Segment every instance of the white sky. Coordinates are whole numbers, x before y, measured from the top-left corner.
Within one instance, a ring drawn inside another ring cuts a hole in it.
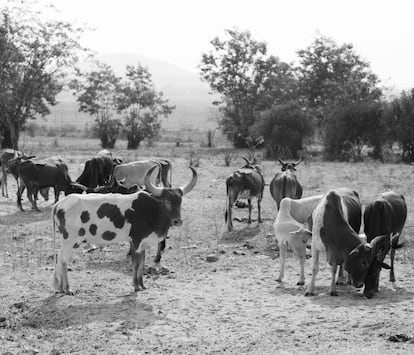
[[[410,0],[266,0],[112,0],[39,0],[42,2],[54,4],[66,19],[80,23],[85,23],[97,29],[84,36],[83,44],[101,53],[131,52],[154,58],[168,61],[195,72],[201,58],[201,54],[211,49],[210,41],[216,36],[223,38],[224,29],[236,27],[241,30],[250,30],[254,39],[264,41],[268,44],[268,52],[279,57],[283,61],[291,62],[297,58],[296,51],[310,45],[317,33],[331,37],[339,44],[352,42],[358,54],[370,63],[373,71],[379,76],[384,85],[407,89],[414,87],[414,1]]]

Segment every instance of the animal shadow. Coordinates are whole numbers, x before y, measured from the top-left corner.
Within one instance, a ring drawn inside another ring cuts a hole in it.
[[[134,293],[123,295],[120,301],[98,303],[94,301],[77,304],[73,303],[80,301],[75,297],[67,296],[61,297],[54,295],[44,299],[39,307],[28,311],[22,319],[22,326],[33,328],[65,329],[69,327],[88,324],[96,322],[108,323],[112,323],[121,321],[119,328],[136,329],[141,329],[147,327],[153,323],[157,318],[154,313],[152,305],[137,301],[137,295]],[[70,298],[68,303],[68,297]]]

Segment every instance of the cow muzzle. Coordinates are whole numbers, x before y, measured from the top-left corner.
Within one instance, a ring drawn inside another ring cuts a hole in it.
[[[181,226],[182,224],[183,223],[181,218],[175,218],[177,219],[173,219],[171,223],[172,226]]]

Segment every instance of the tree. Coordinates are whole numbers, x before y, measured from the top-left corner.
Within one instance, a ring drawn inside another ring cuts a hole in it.
[[[379,80],[376,75],[371,72],[370,65],[366,62],[355,52],[352,44],[347,44],[337,45],[332,39],[322,36],[318,36],[310,46],[303,50],[298,50],[299,61],[299,65],[296,69],[298,75],[299,85],[299,91],[304,103],[317,118],[317,123],[319,127],[324,125],[326,119],[332,116],[332,112],[338,107],[343,107],[350,103],[362,100],[377,100],[381,95],[381,91],[378,87]]]
[[[387,126],[392,128],[390,133],[391,138],[398,142],[402,149],[402,157],[405,162],[414,162],[414,88],[409,91],[403,91],[400,96],[392,101],[386,115]]]
[[[298,153],[302,148],[305,137],[310,136],[313,132],[313,127],[310,118],[295,104],[292,103],[274,106],[270,109],[263,112],[259,120],[251,128],[251,133],[256,136],[263,136],[267,152],[268,157],[298,158]]]
[[[82,49],[78,41],[83,32],[83,28],[77,28],[66,22],[54,20],[44,20],[29,2],[16,3],[9,1],[10,6],[6,5],[0,11],[0,118],[1,124],[0,133],[4,134],[1,144],[18,150],[19,133],[29,119],[34,119],[39,115],[43,116],[49,113],[49,105],[56,105],[56,95],[62,90],[64,77],[78,59],[78,55]]]
[[[114,118],[117,107],[117,96],[120,92],[120,86],[121,78],[117,77],[109,65],[96,61],[96,69],[90,71],[86,73],[82,73],[78,70],[78,77],[71,82],[71,87],[75,90],[78,95],[79,111],[87,113],[96,117],[95,119],[96,125],[94,129],[101,141],[102,148],[114,148],[115,143],[122,125],[119,119]]]
[[[212,90],[222,96],[220,100],[213,103],[219,105],[223,114],[219,122],[224,133],[232,140],[236,147],[245,147],[245,141],[238,138],[248,136],[249,129],[256,121],[259,112],[270,107],[274,104],[287,102],[291,100],[294,95],[296,82],[290,65],[281,61],[276,57],[267,55],[267,47],[265,43],[254,40],[248,31],[233,30],[225,30],[226,40],[221,40],[217,37],[210,41],[214,49],[207,54],[203,54],[200,66],[200,77],[209,84]]]
[[[382,158],[381,152],[382,148],[386,141],[385,130],[382,118],[382,104],[377,102],[365,100],[349,104],[342,108],[337,110],[327,124],[326,152],[330,158],[337,158],[348,161],[351,157],[362,162],[362,150],[364,146],[372,146],[374,149],[373,156],[378,159]]]
[[[136,66],[127,66],[126,71],[126,81],[122,83],[117,103],[118,110],[124,115],[124,128],[127,134],[127,149],[135,149],[139,146],[140,142],[146,138],[151,139],[158,135],[161,127],[159,116],[167,117],[174,110],[175,106],[169,105],[167,100],[163,99],[163,92],[157,92],[154,87],[151,74],[149,73],[148,69],[139,64]]]

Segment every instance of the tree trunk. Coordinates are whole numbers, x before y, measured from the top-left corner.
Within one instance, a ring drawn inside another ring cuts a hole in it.
[[[2,138],[1,144],[1,148],[5,149],[6,148],[13,148],[10,132],[9,128],[3,127],[2,128],[0,131],[0,134]]]

